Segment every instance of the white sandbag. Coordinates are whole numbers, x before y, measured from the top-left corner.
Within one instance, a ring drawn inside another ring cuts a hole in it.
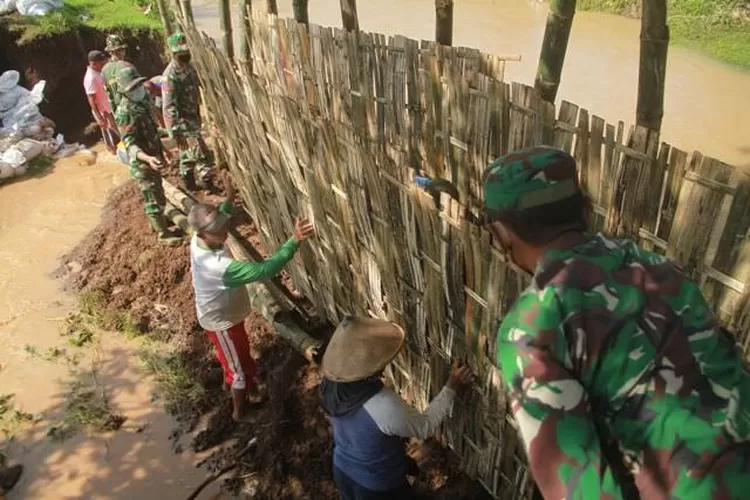
[[[0,0],[0,15],[8,14],[16,10],[16,0]]]
[[[28,164],[24,164],[19,166],[14,169],[15,176],[21,176],[26,174],[28,169]]]
[[[20,80],[20,73],[15,70],[8,70],[0,74],[0,93],[8,92],[9,91],[17,86]]]
[[[30,92],[30,98],[34,104],[39,105],[43,101],[44,97],[44,91],[46,87],[46,80],[41,80],[37,82],[37,83]]]
[[[0,162],[7,164],[14,168],[26,163],[26,159],[22,151],[20,150],[14,145],[5,151],[0,158]]]
[[[42,154],[45,149],[45,145],[43,142],[32,139],[27,138],[20,141],[13,147],[17,149],[22,153],[24,157],[27,162],[32,160],[36,158]]]
[[[19,13],[24,16],[42,16],[46,15],[52,11],[61,8],[64,0],[17,0],[16,7]]]
[[[0,163],[0,180],[8,179],[15,176],[15,169],[11,166],[5,163],[1,162]]]

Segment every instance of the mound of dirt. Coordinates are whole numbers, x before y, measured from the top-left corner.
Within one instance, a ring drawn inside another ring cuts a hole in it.
[[[143,212],[140,195],[135,184],[129,181],[112,192],[104,209],[101,223],[74,249],[64,257],[60,274],[68,288],[79,293],[98,297],[105,314],[120,318],[124,313],[137,329],[169,342],[171,348],[183,354],[207,392],[203,405],[191,407],[193,412],[204,414],[188,416],[188,420],[199,423],[190,446],[196,451],[214,450],[207,463],[210,470],[217,471],[237,461],[237,454],[254,435],[258,446],[239,459],[242,463],[224,483],[228,490],[245,492],[262,499],[338,499],[331,472],[332,446],[330,427],[319,403],[318,390],[320,379],[318,371],[278,337],[262,316],[254,313],[245,321],[253,355],[258,361],[259,379],[268,389],[269,401],[253,411],[251,422],[239,425],[232,422],[229,396],[222,392],[220,370],[196,321],[189,271],[188,241],[177,247],[159,246]],[[462,474],[452,454],[434,441],[412,444],[409,450],[421,467],[421,475],[415,482],[416,490],[426,498],[489,498],[482,488]],[[237,232],[257,244],[253,225],[242,219]]]

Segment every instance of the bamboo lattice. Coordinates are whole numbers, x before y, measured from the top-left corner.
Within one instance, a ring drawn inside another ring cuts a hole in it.
[[[462,458],[463,467],[498,499],[530,498],[533,485],[494,361],[494,335],[499,321],[529,280],[494,248],[485,229],[469,222],[481,205],[481,173],[494,157],[524,147],[548,143],[571,152],[579,161],[581,181],[596,204],[595,228],[632,237],[643,245],[676,259],[697,279],[723,322],[733,330],[747,353],[749,340],[747,231],[750,224],[750,179],[742,172],[697,152],[689,155],[660,141],[658,135],[645,129],[609,123],[566,101],[557,112],[528,86],[503,83],[504,60],[471,49],[442,47],[430,42],[302,24],[263,15],[251,20],[251,61],[235,65],[204,35],[188,25],[186,31],[202,81],[206,109],[220,132],[218,140],[249,213],[256,222],[266,251],[275,249],[291,235],[296,214],[313,217],[318,235],[289,268],[295,284],[334,325],[346,314],[367,314],[392,320],[406,327],[407,347],[391,367],[398,389],[423,409],[447,378],[450,360],[465,356],[481,380],[460,405],[473,411],[460,411],[444,426],[442,437]],[[414,173],[450,179],[458,187],[458,201],[444,196],[439,211],[432,198],[413,184]]]

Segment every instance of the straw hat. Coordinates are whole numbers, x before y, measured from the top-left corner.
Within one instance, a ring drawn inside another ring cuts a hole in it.
[[[364,379],[379,372],[394,359],[404,343],[404,330],[396,324],[384,320],[360,317],[348,317],[343,320],[334,333],[323,357],[321,368],[323,375],[331,381],[340,382],[351,382]]]

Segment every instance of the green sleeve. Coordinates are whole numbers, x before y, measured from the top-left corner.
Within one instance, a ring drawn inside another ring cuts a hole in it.
[[[220,212],[221,213],[225,215],[231,215],[233,207],[232,203],[228,201],[224,200],[226,201],[221,202],[218,208]]]
[[[531,470],[544,498],[551,498],[567,491],[571,498],[603,498],[620,499],[622,495],[609,468],[603,460],[598,435],[591,415],[587,391],[569,368],[566,337],[562,325],[561,309],[553,289],[529,290],[522,295],[501,324],[498,334],[497,357],[511,402],[512,410],[527,450]]]
[[[119,109],[118,110],[115,117],[125,149],[132,160],[137,160],[138,153],[142,151],[138,145],[136,139],[136,125],[134,117],[131,114]]]
[[[299,246],[298,242],[295,238],[291,238],[283,245],[269,258],[261,262],[247,262],[233,261],[227,268],[223,277],[223,282],[226,287],[232,288],[241,286],[246,284],[271,278],[280,272],[283,268],[294,256]]]

